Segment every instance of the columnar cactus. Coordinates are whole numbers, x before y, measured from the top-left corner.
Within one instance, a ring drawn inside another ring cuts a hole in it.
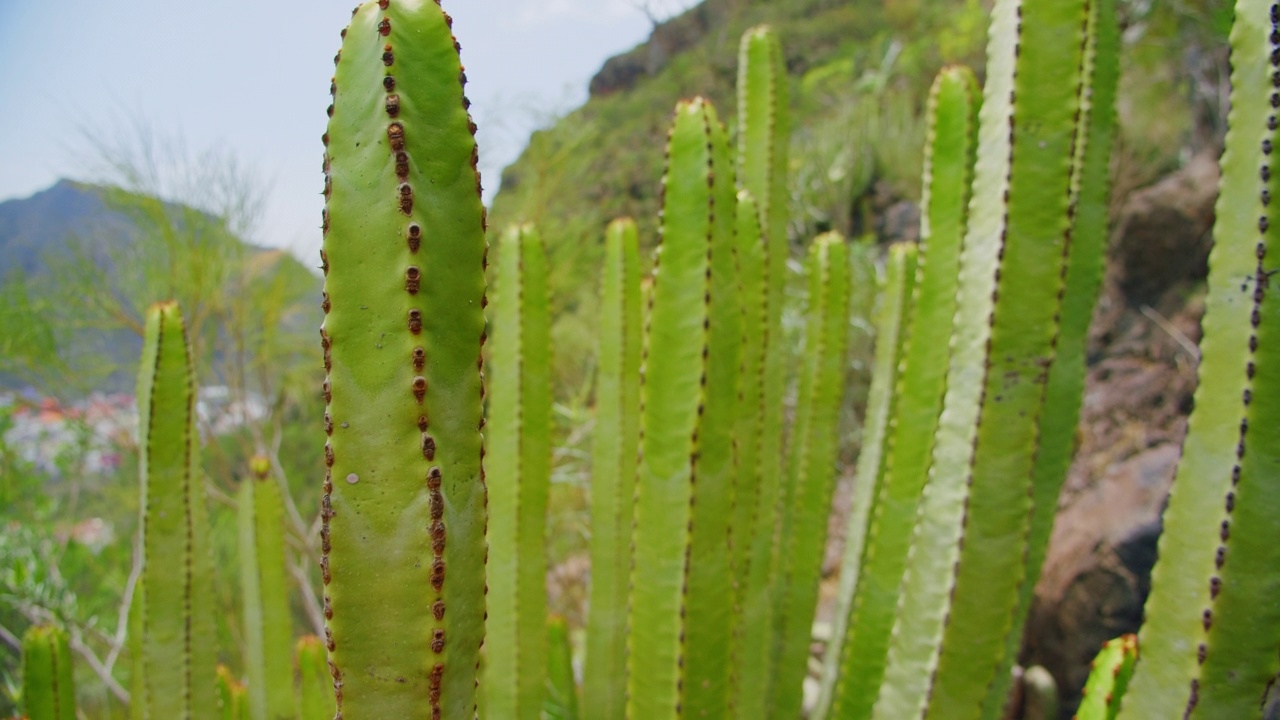
[[[865,431],[858,468],[857,493],[841,577],[842,587],[826,685],[834,685],[835,717],[866,717],[876,700],[885,671],[893,623],[899,607],[898,589],[909,560],[909,550],[945,390],[951,332],[956,306],[960,249],[966,226],[976,140],[978,102],[976,81],[966,68],[948,68],[938,76],[931,91],[922,198],[921,253],[903,310],[901,377],[883,392],[893,392],[898,400],[869,406],[867,430],[876,431],[881,420],[870,411],[893,413],[883,437]],[[892,346],[877,346],[876,373],[887,362],[896,368],[899,358]],[[928,624],[917,613],[910,613],[912,628],[904,628],[897,639],[904,642]],[[883,327],[897,337],[897,326]]]
[[[292,630],[284,545],[284,511],[280,488],[270,477],[266,458],[253,458],[251,462],[252,477],[242,481],[238,497],[238,547],[242,597],[248,717],[254,720],[283,720],[296,718],[297,710],[293,689],[293,668],[291,660]]]
[[[1036,455],[1032,483],[1032,513],[1027,542],[1026,577],[1021,589],[1003,664],[985,702],[987,720],[1001,718],[1012,676],[1011,667],[1021,645],[1022,633],[1046,555],[1061,490],[1077,446],[1077,433],[1086,375],[1087,335],[1101,285],[1109,235],[1110,162],[1116,127],[1115,106],[1119,76],[1120,32],[1115,0],[1090,0],[1082,83],[1081,106],[1077,124],[1072,175],[1072,221],[1055,358],[1047,379],[1040,442]]]
[[[1231,37],[1232,93],[1206,300],[1198,386],[1181,459],[1164,516],[1157,563],[1140,635],[1141,656],[1119,717],[1258,718],[1280,670],[1280,572],[1280,372],[1274,336],[1280,331],[1280,303],[1274,286],[1279,225],[1270,206],[1277,191],[1272,150],[1277,140],[1280,64],[1280,5],[1266,0],[1238,0]]]
[[[884,470],[887,437],[898,400],[897,391],[905,336],[919,270],[918,252],[913,246],[895,245],[891,249],[875,321],[876,337],[874,365],[855,479],[856,485],[846,537],[846,548],[832,636],[828,643],[818,703],[813,716],[820,718],[829,717],[838,693],[843,704],[847,691],[841,684],[847,683],[845,666],[850,662],[847,656],[850,607],[859,584],[859,571],[865,548],[866,529],[876,489]]]
[[[482,468],[481,351],[484,329],[485,212],[481,202],[474,129],[463,92],[465,81],[449,16],[431,0],[378,0],[357,7],[338,56],[326,142],[323,263],[325,275],[321,337],[325,366],[325,476],[322,500],[322,574],[328,650],[338,713],[346,718],[464,718],[476,713],[476,667],[484,630],[486,492]]]
[[[76,708],[73,666],[68,635],[63,629],[50,625],[29,627],[22,640],[22,700],[27,720],[76,720]]]
[[[639,382],[641,347],[641,290],[637,227],[632,219],[616,220],[607,228],[602,294],[591,490],[591,583],[583,687],[584,711],[588,718],[604,720],[623,716],[626,684],[626,621],[636,469],[639,435]]]
[[[929,667],[928,718],[975,718],[984,715],[983,703],[1003,661],[1025,571],[1026,542],[1031,516],[1031,484],[1048,373],[1054,357],[1070,237],[1072,167],[1081,99],[1088,3],[1083,0],[998,1],[994,9],[969,225],[962,254],[960,293],[946,398],[933,453],[929,488],[962,488],[966,496],[958,506],[959,548],[936,662]]]
[[[133,717],[143,720],[176,718],[213,720],[218,713],[215,683],[215,639],[211,550],[203,478],[199,468],[199,438],[195,423],[195,387],[184,323],[176,302],[154,304],[148,311],[138,390],[143,568],[133,607],[130,625],[135,649]]]
[[[790,508],[780,532],[781,623],[776,678],[773,689],[771,717],[794,718],[800,715],[819,581],[833,491],[835,487],[839,408],[842,404],[849,332],[850,264],[847,244],[838,233],[830,233],[817,237],[811,247],[807,268],[809,292],[801,376],[786,479]]]
[[[546,690],[548,652],[546,629],[546,520],[550,478],[551,448],[550,318],[546,258],[538,233],[530,225],[508,229],[499,245],[494,300],[490,307],[493,338],[490,347],[487,437],[487,475],[491,487],[488,530],[489,556],[486,675],[481,687],[491,717],[537,720],[542,712]]]
[[[727,530],[732,469],[732,420],[736,399],[736,336],[720,327],[734,322],[735,309],[716,289],[732,285],[732,277],[722,278],[725,267],[732,273],[733,188],[726,137],[711,105],[699,98],[678,105],[668,147],[668,164],[664,184],[662,236],[647,322],[641,389],[641,433],[629,615],[628,716],[665,719],[710,706],[722,714],[727,706],[729,619],[722,602],[730,595]],[[724,531],[719,544],[710,531],[717,526]],[[718,548],[719,561],[710,556]]]
[[[750,538],[740,537],[747,558],[741,572],[746,578],[741,594],[740,642],[735,653],[733,675],[736,688],[734,710],[736,718],[768,718],[768,702],[777,664],[774,649],[778,621],[776,575],[778,568],[777,532],[785,454],[783,408],[786,389],[788,354],[781,340],[783,299],[788,255],[787,220],[787,162],[789,142],[789,89],[782,47],[774,31],[764,26],[747,31],[740,44],[738,87],[738,148],[737,171],[739,184],[754,197],[764,238],[763,289],[764,323],[760,333],[764,352],[759,407],[758,466],[743,466],[743,472],[754,472],[756,480],[738,482],[758,485],[752,532]],[[744,294],[744,302],[755,303],[756,298]]]

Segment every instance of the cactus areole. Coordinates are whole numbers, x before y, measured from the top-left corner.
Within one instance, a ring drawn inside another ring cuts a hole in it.
[[[339,718],[461,718],[475,715],[476,677],[485,616],[485,486],[482,468],[481,351],[484,329],[485,212],[481,202],[474,129],[463,93],[465,78],[448,15],[432,0],[382,0],[357,7],[337,56],[324,158],[326,207],[323,218],[324,322],[320,332],[325,366],[325,475],[322,502],[322,573],[328,656]]]

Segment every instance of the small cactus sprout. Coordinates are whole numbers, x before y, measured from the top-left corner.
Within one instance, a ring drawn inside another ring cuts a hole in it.
[[[1091,671],[1084,687],[1082,701],[1075,716],[1075,720],[1115,720],[1132,676],[1138,656],[1138,644],[1136,635],[1126,635],[1107,642],[1091,665]]]

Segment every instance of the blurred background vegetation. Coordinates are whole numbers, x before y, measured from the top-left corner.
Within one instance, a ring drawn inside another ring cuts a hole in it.
[[[97,139],[100,183],[64,183],[29,200],[0,205],[0,717],[16,713],[18,639],[28,625],[53,618],[71,629],[82,703],[89,717],[123,717],[128,672],[122,633],[136,570],[131,561],[138,514],[136,459],[129,411],[143,309],[154,300],[178,298],[188,319],[202,392],[203,464],[217,552],[221,662],[240,670],[234,495],[251,455],[269,457],[275,478],[289,490],[288,545],[298,634],[319,630],[316,571],[323,374],[315,334],[320,322],[318,274],[284,253],[241,242],[257,218],[264,190],[252,171],[229,155],[192,157],[142,127],[118,139]],[[549,533],[551,608],[581,628],[587,571],[588,489],[598,278],[606,222],[626,214],[639,221],[645,250],[656,246],[658,193],[668,119],[677,99],[701,93],[714,101],[733,130],[738,38],[746,28],[765,21],[778,28],[786,51],[793,111],[789,237],[795,257],[816,233],[832,228],[861,239],[865,253],[890,240],[914,239],[923,137],[922,111],[933,76],[947,63],[983,68],[988,2],[983,0],[710,0],[656,27],[650,41],[610,60],[592,82],[590,100],[534,134],[520,159],[504,171],[489,223],[497,230],[515,221],[535,221],[547,242],[553,274],[556,439]],[[1124,37],[1113,209],[1131,192],[1178,168],[1198,152],[1219,148],[1225,127],[1230,6],[1225,0],[1120,0]],[[850,364],[850,383],[863,386],[871,351],[865,323],[855,318],[864,340]],[[856,403],[847,412],[846,464],[853,464],[860,411]],[[113,405],[128,421],[106,421],[96,408]]]

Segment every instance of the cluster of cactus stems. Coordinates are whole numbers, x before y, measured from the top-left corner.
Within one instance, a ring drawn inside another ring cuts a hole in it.
[[[382,0],[357,7],[337,58],[324,163],[324,476],[321,529],[325,638],[302,638],[291,654],[280,487],[256,464],[238,497],[246,682],[215,666],[211,564],[194,420],[194,383],[182,318],[173,302],[150,309],[139,384],[143,573],[129,619],[133,718],[565,718],[800,718],[831,498],[855,279],[875,273],[840,235],[822,235],[808,248],[804,346],[798,356],[781,341],[786,235],[787,78],[779,39],[765,27],[748,31],[741,44],[737,154],[712,104],[700,98],[678,104],[668,142],[658,249],[650,290],[643,292],[637,225],[620,219],[606,230],[592,483],[592,577],[579,708],[569,628],[546,615],[546,520],[551,458],[550,325],[546,257],[534,228],[516,225],[498,243],[496,290],[486,326],[486,226],[462,67],[449,16],[432,0]],[[875,362],[832,632],[812,718],[999,718],[1006,712],[1014,659],[1071,453],[1083,386],[1085,334],[1100,285],[1120,40],[1113,0],[996,0],[983,90],[967,68],[943,69],[930,94],[920,245],[890,247],[876,320]],[[1110,643],[1096,661],[1078,718],[1261,717],[1280,669],[1280,386],[1272,344],[1280,313],[1273,291],[1272,150],[1280,124],[1280,3],[1238,0],[1232,42],[1233,92],[1194,415],[1169,507],[1138,657],[1132,637]],[[67,635],[55,628],[34,628],[24,641],[24,702],[32,720],[74,717]],[[1022,702],[1056,703],[1053,686],[1033,669],[1023,675]],[[793,421],[784,423],[791,357],[799,358]]]

